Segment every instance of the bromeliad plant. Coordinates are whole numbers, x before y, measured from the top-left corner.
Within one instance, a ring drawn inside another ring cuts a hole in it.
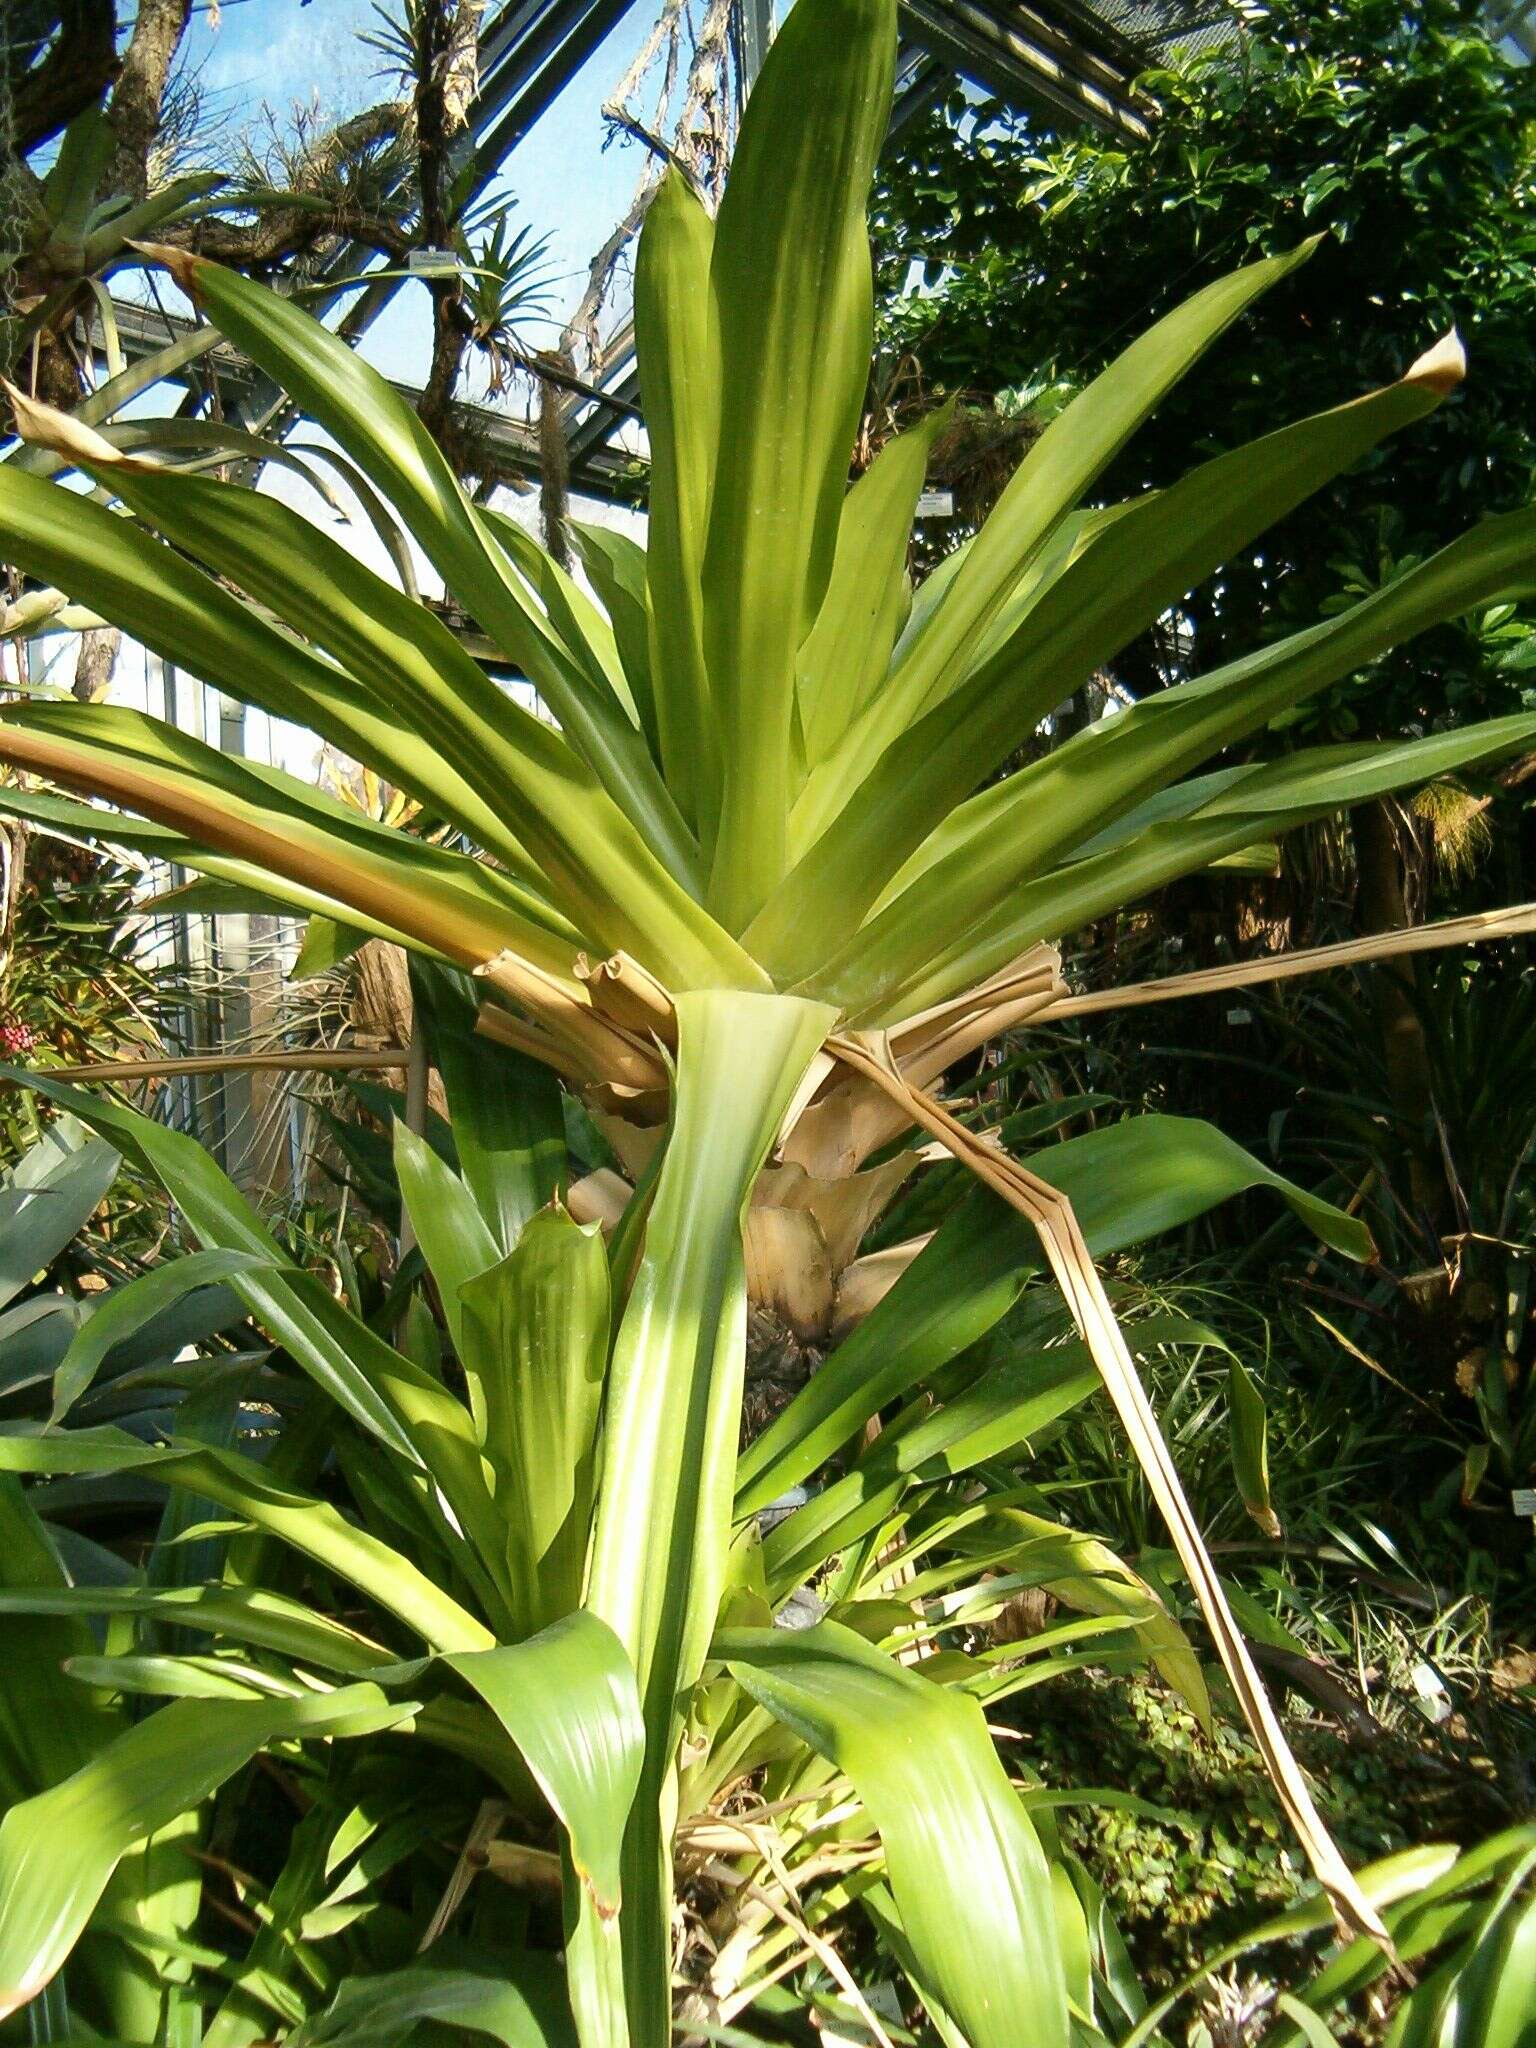
[[[589,540],[601,610],[517,529],[471,501],[399,395],[317,322],[249,280],[179,253],[165,259],[219,330],[283,385],[367,477],[504,660],[534,683],[555,724],[522,710],[431,613],[272,497],[159,469],[20,399],[18,422],[115,500],[126,517],[9,464],[0,469],[0,526],[10,558],[222,690],[312,728],[448,821],[472,852],[389,830],[282,774],[225,758],[157,721],[99,704],[7,708],[0,759],[121,806],[113,837],[480,976],[489,1030],[608,1099],[667,1105],[668,1140],[612,1249],[614,1335],[589,1407],[591,1528],[563,1538],[561,1601],[579,1596],[598,1689],[634,1675],[644,1723],[624,1844],[623,1999],[611,1974],[614,1894],[575,1849],[573,1990],[585,2039],[664,2040],[675,1761],[730,1578],[744,1325],[741,1216],[778,1134],[838,1097],[851,1134],[868,1104],[943,1141],[1033,1226],[1142,1459],[1238,1694],[1336,1908],[1362,1928],[1380,1924],[1318,1824],[1211,1570],[1050,1154],[1048,1182],[969,1136],[901,1068],[1040,991],[1045,945],[1111,908],[1319,815],[1520,747],[1536,718],[1251,763],[1228,752],[1317,689],[1432,623],[1536,588],[1536,510],[1494,519],[1352,609],[1093,728],[1027,768],[998,773],[1041,718],[1145,627],[1323,483],[1453,392],[1464,363],[1448,337],[1391,386],[1278,430],[1160,493],[1084,510],[1097,476],[1169,389],[1308,249],[1221,278],[1145,334],[1048,426],[977,537],[909,600],[904,555],[937,417],[895,440],[848,490],[872,341],[865,193],[888,116],[895,38],[892,0],[800,0],[757,84],[716,221],[674,173],[650,209],[637,266],[636,323],[652,463],[648,549]],[[996,1777],[972,1718],[970,1756],[938,1800],[887,1757],[860,1791],[880,1830],[915,1978],[975,2044],[1068,2039],[1068,1991],[1045,1927],[1039,1842]],[[896,1686],[943,1726],[954,1698],[835,1631],[790,1644],[728,1635],[713,1650],[798,1737],[859,1780],[843,1730],[890,1712]],[[442,1382],[383,1347],[351,1367],[376,1427],[417,1463],[450,1549],[497,1553],[489,1394],[449,1418]],[[540,1642],[549,1610],[484,1579],[472,1630],[418,1587],[400,1618],[438,1658]],[[466,1347],[474,1275],[521,1256],[504,1214],[489,1239],[469,1230],[444,1307]],[[991,1301],[1020,1284],[954,1260],[926,1283]],[[893,1387],[871,1349],[855,1424],[934,1367],[927,1356]],[[771,1468],[775,1487],[808,1474],[842,1438],[830,1431]],[[524,1341],[515,1300],[489,1342],[502,1371]],[[941,1934],[920,1902],[941,1871],[954,1915]]]

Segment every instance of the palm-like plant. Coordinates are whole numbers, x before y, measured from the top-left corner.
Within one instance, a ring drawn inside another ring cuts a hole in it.
[[[636,278],[636,323],[652,462],[648,550],[590,547],[602,611],[523,535],[469,499],[414,415],[376,373],[292,304],[213,264],[166,254],[209,318],[320,422],[390,504],[458,601],[548,705],[553,727],[512,702],[435,617],[286,506],[237,487],[159,470],[20,400],[20,422],[120,502],[126,519],[10,465],[0,471],[0,525],[10,557],[224,691],[313,728],[450,822],[474,851],[456,852],[380,827],[291,778],[222,757],[158,722],[104,706],[28,705],[0,721],[0,758],[123,807],[118,837],[479,975],[493,1032],[583,1083],[643,1096],[671,1083],[666,1151],[615,1257],[623,1294],[602,1394],[601,1467],[582,1601],[612,1629],[638,1679],[647,1735],[625,1847],[625,1962],[635,2037],[659,2042],[666,2024],[666,1835],[675,1800],[674,1755],[727,1583],[743,1351],[742,1212],[780,1127],[842,1068],[961,1149],[977,1172],[1033,1215],[1142,1453],[1236,1683],[1336,1903],[1363,1925],[1376,1923],[1321,1831],[1242,1650],[1070,1218],[1041,1181],[1011,1173],[906,1086],[887,1047],[932,1043],[1040,986],[1042,945],[1113,907],[1308,819],[1524,744],[1536,717],[1394,743],[1300,750],[1275,763],[1212,762],[1310,693],[1429,623],[1536,588],[1536,511],[1492,520],[1354,609],[1089,730],[1035,765],[993,779],[1024,736],[1128,640],[1328,478],[1442,402],[1463,374],[1460,346],[1446,339],[1393,384],[1202,465],[1172,490],[1085,511],[1097,475],[1171,386],[1307,249],[1223,277],[1154,327],[1051,422],[976,538],[909,601],[904,552],[938,417],[897,438],[848,490],[872,341],[865,194],[888,114],[895,39],[893,0],[801,0],[757,85],[716,221],[674,173],[647,216]],[[857,1658],[828,1643],[763,1699],[834,1756],[836,1715],[881,1705]],[[1003,1894],[1028,1907],[1030,1854],[1013,1831],[994,1842]],[[976,2043],[1018,2038],[980,1984],[958,2015]],[[1042,1962],[1039,2039],[1066,2040],[1066,1995]]]

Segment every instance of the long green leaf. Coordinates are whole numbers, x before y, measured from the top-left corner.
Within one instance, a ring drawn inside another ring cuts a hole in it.
[[[205,480],[120,466],[95,470],[142,516],[222,570],[344,664],[380,705],[410,723],[478,794],[490,822],[478,834],[497,853],[526,841],[561,906],[600,943],[656,958],[667,981],[715,977],[742,963],[644,834],[575,755],[566,737],[497,688],[440,622],[292,509],[269,496]],[[518,799],[518,834],[508,833],[509,796]]]
[[[1335,680],[1433,625],[1477,606],[1514,601],[1536,587],[1536,509],[1489,519],[1448,547],[1338,617],[1286,638],[1195,681],[1160,692],[960,806],[894,882],[890,894],[944,862],[951,877],[968,868],[972,906],[985,891],[984,872],[1002,873],[1005,889],[1094,833],[1094,845],[1078,847],[1078,855],[1097,849],[1108,826],[1123,844],[1124,812],[1150,791],[1172,794],[1177,777]]]
[[[76,1140],[70,1126],[46,1131],[7,1178],[5,1191],[10,1199],[0,1224],[0,1306],[10,1301],[64,1249],[98,1207],[117,1176],[120,1155],[100,1137]]]
[[[839,1624],[824,1622],[804,1631],[727,1630],[718,1635],[712,1649],[754,1699],[850,1778],[880,1834],[890,1881],[906,1934],[921,1968],[975,2048],[1065,2048],[1071,2037],[1048,1865],[1028,1816],[1008,1780],[976,1704],[893,1662]]]
[[[0,1822],[0,2017],[36,1998],[73,1948],[120,1859],[134,1846],[197,1805],[261,1749],[278,1740],[359,1736],[394,1726],[414,1712],[413,1704],[390,1703],[377,1687],[359,1684],[328,1695],[272,1702],[178,1701],[120,1735],[94,1759],[56,1786],[10,1809]]]
[[[749,1193],[793,1092],[832,1021],[829,1011],[789,999],[716,990],[687,993],[677,1001],[679,1040],[674,1114],[638,1266],[615,1343],[605,1407],[602,1473],[588,1586],[588,1605],[614,1628],[638,1673],[647,1726],[646,1773],[629,1828],[625,1875],[630,1905],[625,1947],[632,2024],[645,2048],[664,2042],[670,2001],[666,1980],[669,1864],[664,1866],[659,1807],[690,1691],[702,1667],[724,1583],[744,1366],[746,1304],[741,1228]]]
[[[824,1488],[768,1533],[763,1544],[763,1563],[771,1593],[783,1594],[810,1577],[827,1558],[878,1527],[911,1484],[938,1481],[1016,1450],[1029,1436],[1094,1393],[1100,1381],[1083,1344],[1072,1343],[1040,1353],[1004,1360],[956,1398],[943,1402],[906,1429],[884,1430],[847,1473]]]
[[[502,1253],[512,1250],[528,1220],[556,1196],[566,1178],[566,1149],[560,1087],[550,1068],[515,1050],[497,1045],[476,1031],[478,999],[471,983],[429,963],[418,961],[412,967],[412,986],[425,1021],[431,1055],[443,1081],[461,1171]]]
[[[531,1633],[574,1608],[580,1600],[590,1531],[598,1431],[608,1352],[610,1289],[607,1256],[597,1226],[583,1227],[557,1206],[534,1216],[507,1257],[464,1287],[459,1298],[461,1359],[482,1424],[485,1454],[494,1471],[497,1504],[505,1518],[510,1595],[519,1631]]]
[[[716,224],[710,276],[718,313],[722,369],[719,441],[730,457],[716,471],[703,566],[705,656],[724,743],[724,797],[708,897],[730,929],[740,930],[786,867],[796,653],[815,620],[831,574],[848,467],[865,393],[872,337],[872,277],[865,216],[867,190],[888,123],[896,42],[895,0],[822,0],[786,18],[752,91]]]
[[[1186,821],[1155,824],[1132,841],[998,893],[994,909],[958,927],[951,916],[944,929],[963,934],[945,946],[930,924],[947,889],[937,870],[920,878],[866,926],[853,949],[808,982],[805,992],[840,1001],[859,1022],[892,1021],[975,985],[1039,939],[1059,937],[1172,881],[1261,840],[1398,788],[1411,787],[1455,770],[1494,762],[1526,744],[1536,730],[1536,718],[1516,715],[1416,740],[1308,749],[1234,777]]]
[[[480,1694],[512,1739],[566,1831],[569,1861],[566,1914],[568,1987],[582,2048],[629,2048],[620,1929],[622,1847],[626,1823],[640,1780],[646,1733],[634,1672],[615,1634],[593,1613],[570,1614],[523,1643],[444,1659]]]
[[[399,1552],[346,1520],[328,1501],[273,1483],[258,1463],[235,1453],[169,1445],[156,1447],[113,1427],[49,1431],[33,1426],[13,1426],[0,1433],[0,1472],[52,1475],[141,1472],[166,1484],[190,1489],[277,1537],[360,1590],[439,1651],[485,1648],[492,1639],[490,1631]]]
[[[818,615],[797,656],[798,683],[807,756],[812,767],[831,751],[885,675],[908,602],[906,563],[915,512],[934,442],[952,421],[953,405],[936,408],[922,423],[890,440],[848,494],[842,508],[832,573]]]
[[[610,694],[599,692],[564,654],[542,613],[498,546],[490,541],[483,519],[415,413],[390,384],[347,343],[280,296],[219,265],[196,259],[179,259],[178,277],[222,331],[290,392],[305,413],[326,428],[383,494],[394,503],[445,583],[532,680],[565,732],[609,794],[677,877],[686,876],[696,858],[692,841],[647,754],[642,737]]]
[[[803,859],[783,892],[777,921],[771,907],[752,929],[758,955],[792,979],[844,938],[849,918],[861,918],[899,864],[1030,734],[1039,720],[1139,632],[1297,504],[1388,435],[1433,411],[1459,376],[1460,351],[1433,352],[1396,384],[1294,424],[1206,463],[1173,487],[1061,527],[1066,544],[1043,551],[1057,563],[1000,647],[913,711],[913,721],[857,779],[842,784],[843,809]],[[1038,804],[1020,813],[1002,833],[972,841],[971,858],[980,864],[1012,855],[1015,841],[1049,832],[1053,811]],[[878,696],[870,717],[884,720],[894,683]],[[838,897],[841,924],[829,913],[832,893]]]
[[[1051,422],[1027,456],[974,541],[922,633],[913,642],[904,663],[845,750],[827,764],[826,780],[847,790],[923,707],[957,674],[1036,552],[1166,395],[1258,297],[1285,279],[1312,253],[1313,241],[1285,254],[1247,265],[1213,282],[1143,333]],[[814,810],[817,794],[808,787],[805,799]]]
[[[159,1621],[176,1628],[212,1632],[233,1641],[274,1650],[300,1663],[343,1675],[362,1676],[390,1661],[386,1651],[300,1601],[258,1586],[75,1586],[59,1583],[0,1587],[0,1613],[19,1617],[38,1615],[80,1618],[81,1626],[69,1655],[84,1654],[93,1646],[85,1618],[124,1616]],[[8,1572],[18,1577],[13,1549]],[[18,1638],[8,1630],[8,1642]]]
[[[393,2048],[414,2038],[419,2024],[434,2021],[472,2035],[488,2037],[502,2048],[567,2048],[575,2040],[556,1960],[532,1950],[513,1955],[475,1958],[473,1964],[417,1963],[377,1977],[354,1977],[341,1985],[329,2007],[288,2036],[288,2048]]]
[[[187,1254],[152,1269],[96,1300],[55,1373],[51,1422],[59,1423],[92,1382],[109,1353],[187,1295],[264,1264],[263,1260],[248,1253],[221,1249]]]
[[[505,827],[443,757],[377,704],[355,679],[345,677],[269,624],[218,582],[123,518],[6,463],[0,466],[0,527],[10,559],[63,589],[89,590],[96,609],[175,665],[274,715],[307,726],[462,826],[479,843],[499,843],[512,855]]]
[[[432,1147],[397,1117],[393,1133],[393,1157],[404,1205],[429,1270],[436,1282],[451,1343],[463,1358],[461,1291],[467,1284],[497,1262],[497,1242],[462,1180],[439,1157]]]
[[[652,199],[639,239],[634,282],[634,318],[651,463],[646,558],[647,652],[655,702],[656,736],[665,773],[705,847],[712,845],[718,822],[722,764],[704,648],[702,578],[721,406],[721,371],[718,317],[710,277],[715,225],[678,170],[668,171]]]

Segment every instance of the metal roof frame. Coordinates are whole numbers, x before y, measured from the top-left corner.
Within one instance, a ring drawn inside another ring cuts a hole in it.
[[[1209,33],[1213,25],[1236,23],[1221,0],[963,0],[900,0],[901,33],[892,134],[921,117],[959,78],[1021,109],[1110,129],[1132,140],[1145,136],[1150,110],[1135,92],[1134,79],[1180,24]],[[477,194],[501,174],[520,143],[636,0],[504,0],[482,25],[480,83],[468,117]],[[573,395],[562,407],[575,486],[596,496],[620,495],[631,465],[610,447],[611,436],[639,402],[632,329],[627,320],[608,345],[591,379],[613,402]],[[347,292],[357,293],[338,326],[350,340],[362,336],[399,290],[398,278],[358,286],[376,259],[371,251],[347,244],[330,261],[317,310],[323,312]],[[243,425],[280,430],[290,409],[285,393],[247,366],[238,376],[230,352],[220,347],[205,359],[228,386]],[[509,467],[536,472],[536,438],[530,428],[491,407],[470,406],[473,422]],[[739,0],[734,37],[740,78],[754,76],[771,34],[773,0]],[[123,303],[118,309],[125,347],[139,353],[164,343],[183,323]],[[195,365],[187,370],[185,410],[198,410],[207,395]],[[1144,39],[1127,32],[1128,26],[1151,31]]]

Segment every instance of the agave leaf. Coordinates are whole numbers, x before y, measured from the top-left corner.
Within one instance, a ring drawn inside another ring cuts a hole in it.
[[[975,2048],[1016,2048],[1021,2040],[1062,2048],[1071,2040],[1049,1869],[1034,1830],[1004,1771],[976,1703],[931,1683],[915,1669],[898,1665],[835,1622],[799,1631],[725,1630],[712,1649],[754,1699],[850,1778],[880,1834],[890,1881],[908,1939],[922,1970]]]
[[[710,276],[718,312],[722,371],[719,441],[731,456],[715,473],[702,575],[705,657],[724,746],[724,797],[708,898],[730,929],[740,930],[785,869],[797,650],[816,619],[831,573],[851,451],[866,391],[873,324],[872,277],[865,216],[867,189],[888,122],[896,41],[894,0],[824,0],[786,19],[753,88],[716,224]]]

